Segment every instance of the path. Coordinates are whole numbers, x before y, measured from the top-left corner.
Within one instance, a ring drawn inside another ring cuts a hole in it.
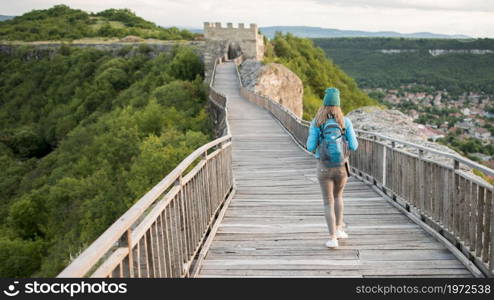
[[[407,276],[472,277],[468,270],[443,246],[364,183],[352,177],[346,187],[344,196],[346,230],[350,237],[346,240],[340,240],[340,248],[331,251],[324,246],[328,236],[324,217],[321,196],[315,173],[316,160],[299,147],[269,113],[239,96],[238,82],[233,62],[218,65],[215,83],[216,89],[228,96],[229,120],[233,137],[233,157],[237,191],[229,206],[201,268],[200,277],[358,277],[378,277]]]

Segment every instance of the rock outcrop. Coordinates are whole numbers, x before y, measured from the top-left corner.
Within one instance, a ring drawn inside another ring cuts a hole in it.
[[[121,39],[120,38],[120,42],[132,43],[136,43],[143,42],[144,40],[143,38],[136,36],[130,35],[125,37]]]
[[[359,129],[367,131],[376,132],[394,138],[436,149],[437,150],[449,153],[457,153],[444,145],[428,141],[435,134],[424,126],[413,122],[412,118],[397,110],[389,109],[380,109],[379,107],[371,106],[367,106],[352,111],[346,116],[352,120],[355,129]]]
[[[301,118],[303,113],[303,83],[297,75],[281,64],[269,63],[264,65],[259,61],[248,59],[241,64],[240,69],[240,73],[243,85],[250,90],[270,98],[276,101],[289,109],[296,115]]]

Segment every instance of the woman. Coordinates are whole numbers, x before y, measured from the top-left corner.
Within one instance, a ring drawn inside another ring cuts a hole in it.
[[[341,165],[330,167],[331,165],[321,160],[318,146],[322,145],[324,134],[329,135],[327,128],[336,128],[339,133],[337,136],[342,138],[343,145],[347,146],[349,150],[356,151],[358,144],[351,121],[343,115],[340,106],[339,90],[335,88],[327,88],[322,106],[319,109],[314,120],[311,122],[307,144],[307,149],[312,152],[316,150],[315,158],[318,158],[317,175],[321,187],[323,198],[325,216],[329,231],[330,238],[326,245],[329,249],[338,247],[338,238],[347,238],[348,236],[343,229],[343,191],[348,178],[346,150],[341,155],[343,163],[337,163],[332,165]]]

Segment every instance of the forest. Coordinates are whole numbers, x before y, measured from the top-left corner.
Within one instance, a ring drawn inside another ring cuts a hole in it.
[[[0,277],[55,277],[62,269],[134,203],[191,152],[212,138],[212,126],[206,110],[207,88],[203,82],[204,65],[191,48],[177,47],[172,52],[149,55],[150,47],[142,45],[134,56],[116,55],[94,49],[85,49],[63,46],[55,55],[34,59],[28,57],[29,48],[21,48],[12,55],[0,54],[0,170],[0,261]]]
[[[494,39],[479,39],[465,40],[443,39],[414,39],[392,38],[333,38],[331,39],[314,39],[314,43],[325,51],[327,56],[346,72],[355,79],[362,88],[377,88],[394,89],[406,84],[415,83],[427,86],[432,86],[438,90],[447,90],[453,97],[470,91],[494,95],[494,53],[485,54],[453,53],[432,56],[427,50],[432,49],[465,50],[471,49],[494,50]],[[377,51],[381,49],[390,49],[413,50],[413,52],[405,52],[388,54]]]
[[[494,50],[494,39],[485,38],[471,39],[430,39],[420,38],[414,39],[412,38],[360,37],[346,38],[313,38],[315,44],[325,49],[365,49],[369,50],[392,49],[400,49],[404,50],[409,49],[420,49],[424,50],[433,49],[450,49],[455,50],[478,49],[485,49]]]
[[[325,89],[329,87],[337,87],[340,91],[342,100],[341,105],[345,114],[359,107],[369,105],[377,105],[377,101],[369,97],[366,93],[359,89],[357,83],[340,68],[333,63],[331,59],[327,58],[323,50],[315,45],[310,39],[296,37],[289,33],[286,34],[276,33],[275,37],[269,42],[266,41],[265,63],[274,62],[282,64],[298,75],[302,81],[304,86],[303,111],[303,118],[310,121],[315,115],[322,102],[324,95]]]
[[[43,10],[34,10],[23,15],[12,19],[0,22],[0,40],[15,41],[35,41],[58,40],[67,41],[85,38],[122,38],[129,35],[137,36],[143,38],[151,38],[163,40],[192,40],[196,35],[186,30],[180,30],[176,27],[164,28],[135,15],[130,9],[109,9],[96,13],[88,13],[84,11],[76,9],[72,9],[65,5],[57,5],[49,9]]]

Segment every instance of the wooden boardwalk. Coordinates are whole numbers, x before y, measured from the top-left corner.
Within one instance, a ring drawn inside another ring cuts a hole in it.
[[[440,243],[374,191],[371,187],[352,177],[346,187],[344,196],[346,229],[349,239],[340,240],[340,247],[335,250],[326,249],[325,245],[328,235],[324,217],[321,195],[315,172],[316,160],[300,148],[269,113],[244,99],[240,96],[234,63],[226,63],[218,66],[215,83],[216,89],[228,96],[229,120],[233,137],[233,165],[237,191],[228,208],[204,260],[199,277],[420,277],[472,277],[469,271]]]

